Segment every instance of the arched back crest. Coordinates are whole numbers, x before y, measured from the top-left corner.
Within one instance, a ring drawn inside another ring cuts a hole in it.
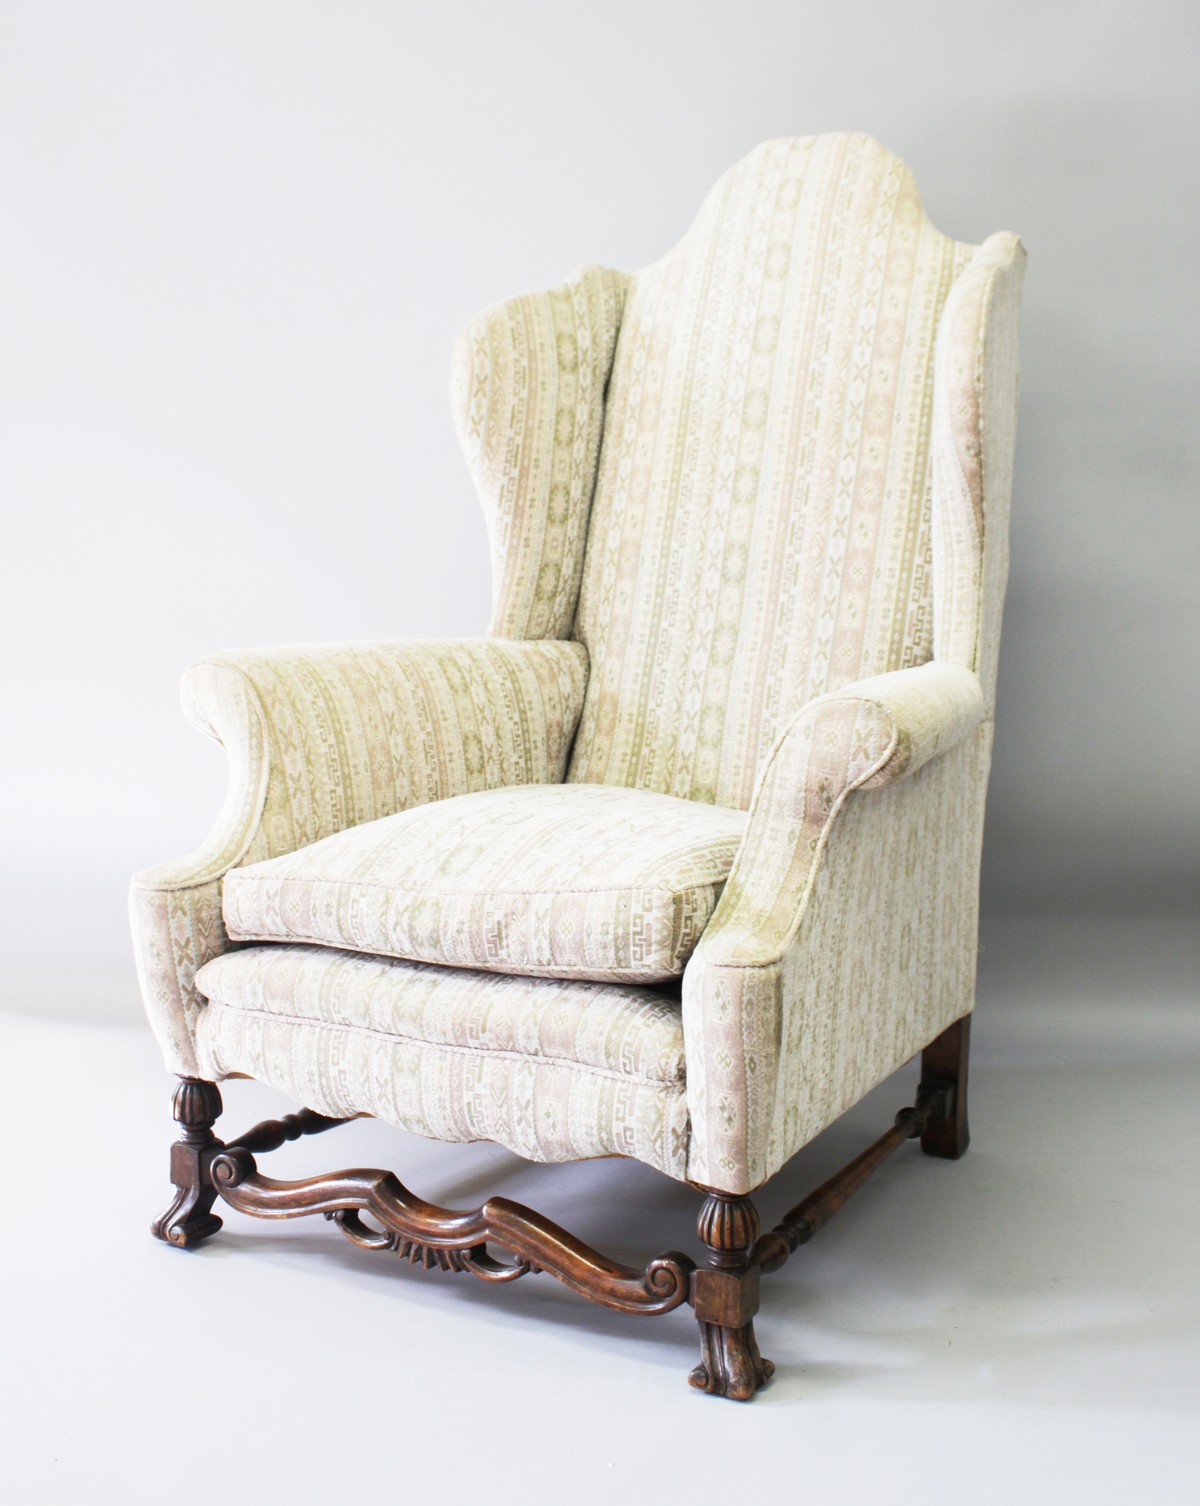
[[[591,655],[589,688],[568,778],[644,788],[739,807],[748,805],[757,768],[785,719],[804,700],[862,677],[923,662],[932,655],[931,428],[935,342],[945,298],[976,248],[949,239],[928,222],[907,165],[865,134],[765,142],[720,179],[684,239],[664,258],[629,279],[613,362],[574,633]]]

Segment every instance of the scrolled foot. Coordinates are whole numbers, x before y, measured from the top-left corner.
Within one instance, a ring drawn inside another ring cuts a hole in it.
[[[707,1267],[694,1271],[691,1287],[691,1300],[701,1334],[701,1362],[688,1375],[692,1387],[706,1393],[743,1401],[751,1399],[772,1376],[775,1366],[760,1355],[752,1323],[759,1304],[759,1268],[748,1259],[760,1228],[758,1215],[749,1197],[710,1191],[699,1213],[697,1230],[708,1251]]]
[[[172,1202],[162,1215],[151,1224],[151,1232],[155,1237],[178,1248],[192,1248],[220,1230],[223,1221],[211,1211],[217,1194],[209,1171],[213,1158],[223,1147],[211,1129],[222,1108],[220,1093],[215,1084],[199,1079],[181,1078],[174,1098],[173,1111],[181,1136],[171,1147],[171,1179],[177,1190]]]
[[[165,1212],[151,1224],[151,1232],[155,1237],[179,1248],[192,1248],[219,1231],[223,1225],[222,1219],[210,1211],[215,1197],[212,1191],[198,1193],[191,1189],[181,1189]]]
[[[701,1362],[689,1374],[689,1384],[702,1392],[741,1401],[750,1400],[772,1377],[775,1367],[771,1361],[763,1358],[759,1351],[751,1322],[740,1328],[732,1328],[701,1322]]]

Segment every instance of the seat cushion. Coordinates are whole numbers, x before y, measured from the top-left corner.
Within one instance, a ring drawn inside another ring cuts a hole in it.
[[[680,974],[716,904],[745,828],[745,813],[643,791],[588,784],[520,786],[474,793],[430,803],[347,830],[286,856],[234,870],[225,878],[223,905],[226,927],[234,940],[305,942],[416,961],[530,976],[633,982],[663,980]]]
[[[677,990],[494,975],[308,946],[271,945],[238,948],[209,962],[197,972],[197,986],[209,1003],[199,1011],[196,1040],[200,1072],[212,1080],[241,1074],[272,1085],[306,1106],[339,1118],[365,1113],[424,1135],[447,1141],[493,1140],[533,1160],[560,1161],[615,1154],[634,1157],[675,1177],[685,1176],[688,1135],[682,1020]]]

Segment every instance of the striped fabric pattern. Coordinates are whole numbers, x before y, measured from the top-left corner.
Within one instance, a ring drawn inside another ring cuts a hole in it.
[[[410,963],[310,947],[274,945],[241,949],[208,962],[197,981],[210,1001],[197,1022],[199,1071],[214,1080],[237,1073],[269,1083],[305,1105],[341,1118],[365,1112],[421,1134],[452,1141],[491,1139],[532,1160],[557,1161],[616,1154],[635,1157],[675,1177],[683,1177],[689,1136],[679,1000],[644,988],[511,977]]]
[[[757,771],[786,718],[805,701],[866,676],[921,663],[932,654],[930,436],[935,338],[941,308],[973,248],[953,242],[928,223],[907,166],[868,137],[844,135],[765,143],[720,179],[684,240],[663,259],[630,279],[615,360],[575,636],[588,647],[592,672],[568,779],[626,784],[702,801],[747,808]]]
[[[866,135],[766,142],[720,179],[681,244],[632,276],[589,266],[561,288],[508,301],[477,318],[455,348],[454,415],[489,523],[494,570],[491,638],[474,643],[363,644],[221,656],[194,668],[184,686],[190,718],[226,746],[231,791],[211,837],[195,855],[137,875],[130,900],[143,997],[169,1067],[181,1073],[258,1076],[327,1114],[370,1113],[439,1139],[494,1139],[535,1160],[630,1154],[674,1176],[733,1194],[754,1190],[831,1121],[973,1005],[983,811],[989,765],[1016,423],[1018,314],[1025,251],[1009,233],[972,248],[945,237],[925,219],[909,169]],[[333,850],[337,865],[327,879],[307,872]]]
[[[627,282],[624,274],[589,265],[559,289],[512,299],[482,313],[460,335],[453,354],[451,388],[455,422],[487,519],[492,557],[493,607],[490,634],[516,639],[567,638],[574,621],[604,416],[604,391],[609,378]]]
[[[744,844],[722,899],[685,973],[683,991],[691,1132],[688,1179],[734,1192],[750,1191],[780,1168],[798,1149],[973,1006],[984,807],[992,746],[995,672],[1008,559],[1008,527],[1018,387],[1017,330],[1025,252],[1014,235],[995,235],[976,253],[946,307],[938,340],[933,514],[940,519],[936,551],[938,659],[926,666],[861,682],[807,708],[758,783]],[[893,781],[877,788],[862,760],[880,745],[879,708],[915,729],[907,738],[916,755]],[[827,741],[815,724],[831,716]]]
[[[978,676],[962,666],[934,662],[864,680],[807,703],[780,735],[761,772],[750,821],[704,947],[709,959],[719,955],[724,965],[756,966],[776,959],[795,936],[829,834],[849,794],[886,788],[969,739],[984,717],[984,704]]]
[[[939,328],[933,417],[934,475],[935,653],[939,659],[972,666],[979,675],[989,705],[994,698],[1002,613],[1009,563],[1008,528],[1017,418],[1019,309],[1026,252],[1014,235],[998,232],[985,241],[951,291]]]
[[[973,1007],[978,931],[978,886],[984,788],[990,755],[992,725],[983,723],[971,738],[884,789],[851,791],[841,803],[811,864],[785,878],[748,964],[748,939],[739,931],[727,936],[717,916],[686,970],[683,989],[691,1126],[687,1178],[731,1192],[749,1192],[767,1180],[809,1141]],[[781,940],[774,919],[790,909],[792,924]]]
[[[536,786],[499,789],[420,805],[392,817],[358,826],[278,859],[236,869],[227,876],[224,893],[224,922],[233,940],[312,942],[367,953],[527,976],[649,982],[679,975],[709,920],[745,830],[745,814],[646,792],[601,786]]]
[[[455,794],[517,784],[560,782],[582,703],[587,657],[577,644],[473,640],[417,643],[364,643],[282,648],[215,656],[192,666],[183,682],[184,711],[191,723],[224,745],[231,771],[229,794],[210,837],[194,854],[136,874],[130,892],[130,913],[142,991],[151,1023],[173,1071],[195,1071],[194,1027],[204,1001],[193,982],[198,967],[230,946],[221,915],[222,880],[231,869],[295,850],[345,828]]]

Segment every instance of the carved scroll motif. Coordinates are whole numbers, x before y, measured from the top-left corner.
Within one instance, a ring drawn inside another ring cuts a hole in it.
[[[257,1217],[286,1218],[321,1213],[337,1224],[344,1235],[365,1248],[390,1250],[415,1263],[450,1271],[467,1271],[489,1281],[506,1281],[543,1270],[588,1298],[622,1311],[651,1315],[670,1311],[688,1301],[694,1261],[673,1250],[653,1259],[642,1271],[609,1260],[542,1215],[504,1198],[492,1198],[474,1211],[454,1211],[426,1203],[407,1190],[392,1173],[370,1169],[350,1170],[297,1181],[278,1181],[259,1174],[245,1136],[213,1157],[209,1171],[215,1191],[232,1207]],[[515,1258],[507,1264],[494,1259],[485,1246],[495,1244]],[[382,1227],[373,1230],[359,1213],[366,1213]]]

